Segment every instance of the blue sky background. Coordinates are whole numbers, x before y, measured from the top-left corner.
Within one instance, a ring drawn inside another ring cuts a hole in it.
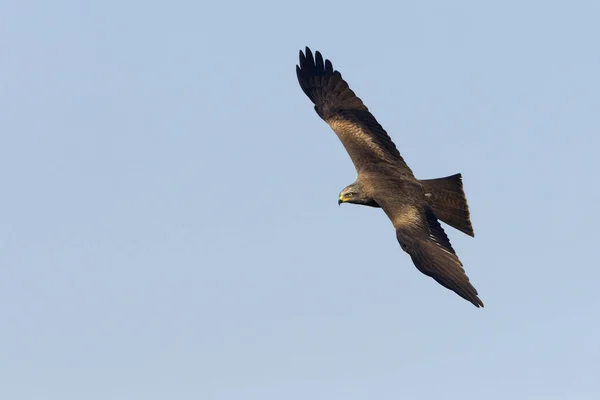
[[[292,2],[20,1],[0,2],[0,310],[0,396],[4,399],[157,399],[264,400],[345,399],[598,399],[600,315],[598,248],[600,89],[600,3],[596,1],[426,1],[412,2],[318,1]],[[317,117],[294,77],[298,50],[307,45],[324,53],[383,124],[418,177],[427,179],[462,172],[477,238],[446,229],[486,307],[478,309],[419,273],[397,244],[392,225],[380,210],[336,204],[338,192],[355,179],[354,167],[332,130]]]

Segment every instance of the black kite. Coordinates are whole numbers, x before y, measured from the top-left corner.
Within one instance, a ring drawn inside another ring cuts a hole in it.
[[[351,203],[382,208],[392,222],[401,248],[410,255],[417,269],[478,307],[484,307],[477,291],[470,282],[438,219],[469,235],[474,236],[467,201],[463,190],[461,174],[457,174],[443,178],[427,180],[418,180],[403,159],[389,136],[368,109],[349,87],[338,71],[334,70],[331,62],[324,59],[318,50],[314,57],[310,49],[306,48],[306,55],[300,50],[300,65],[296,67],[298,81],[303,91],[314,104],[315,111],[332,128],[346,149],[357,171],[358,176],[356,181],[342,190],[339,197],[339,203]]]

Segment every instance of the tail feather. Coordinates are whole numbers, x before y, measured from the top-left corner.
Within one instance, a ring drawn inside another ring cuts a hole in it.
[[[466,197],[464,193],[461,174],[456,174],[451,176],[436,179],[420,180],[420,182],[424,187],[427,199],[437,218],[466,234],[474,237],[474,231],[470,219],[470,215]]]

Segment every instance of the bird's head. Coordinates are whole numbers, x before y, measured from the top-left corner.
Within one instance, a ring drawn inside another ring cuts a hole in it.
[[[339,195],[338,201],[338,205],[341,205],[343,203],[350,203],[370,206],[375,207],[379,207],[375,201],[370,197],[365,195],[361,188],[359,183],[355,182],[342,190]]]
[[[361,196],[361,192],[359,186],[355,182],[342,190],[339,195],[338,204],[339,206],[343,203],[355,203]]]

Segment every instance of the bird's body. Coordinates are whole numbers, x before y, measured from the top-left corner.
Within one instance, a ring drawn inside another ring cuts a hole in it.
[[[471,284],[443,229],[439,223],[439,219],[469,235],[474,236],[460,174],[432,180],[418,180],[403,159],[391,139],[360,99],[353,92],[328,60],[324,60],[318,51],[314,54],[306,47],[306,54],[300,52],[300,64],[297,68],[297,74],[300,85],[304,92],[314,104],[316,113],[331,126],[346,149],[357,171],[357,180],[340,192],[339,203],[351,203],[382,208],[392,222],[402,249],[410,255],[416,267],[423,273],[472,303],[477,307],[483,307],[476,290]]]

